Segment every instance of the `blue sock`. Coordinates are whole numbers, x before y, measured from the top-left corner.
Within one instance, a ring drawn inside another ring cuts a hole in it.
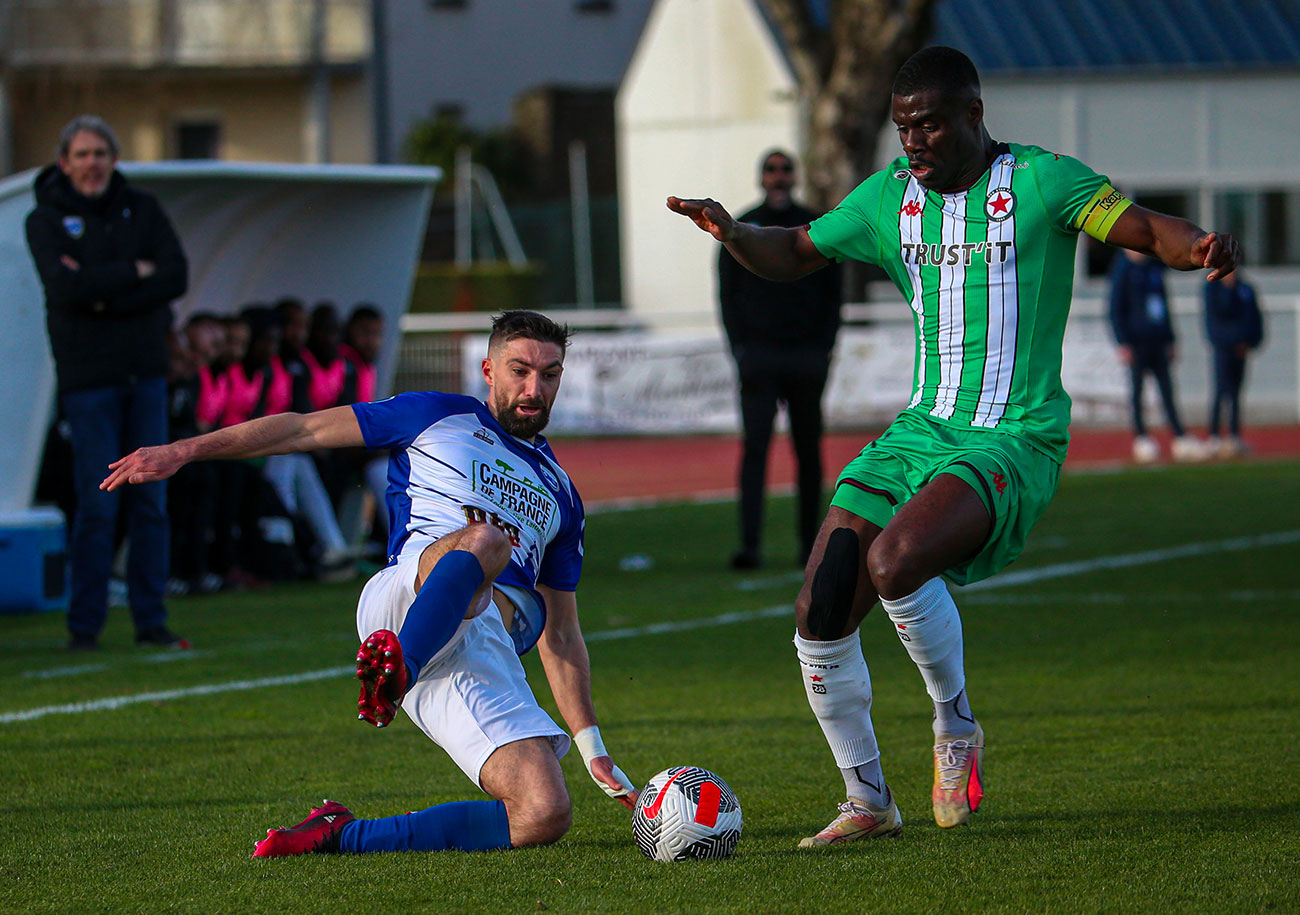
[[[385,851],[432,851],[452,849],[467,851],[510,849],[508,821],[504,803],[500,801],[466,801],[438,805],[418,812],[378,819],[353,821],[345,825],[340,834],[340,851],[344,853],[359,853]]]
[[[398,635],[408,673],[408,687],[414,685],[423,666],[451,639],[463,619],[474,594],[483,583],[485,575],[478,558],[468,551],[454,550],[443,555],[433,567],[416,596]]]

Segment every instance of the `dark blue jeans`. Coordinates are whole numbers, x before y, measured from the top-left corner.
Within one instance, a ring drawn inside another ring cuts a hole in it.
[[[1219,436],[1221,408],[1227,404],[1229,435],[1240,437],[1240,396],[1244,378],[1246,360],[1244,356],[1237,353],[1234,346],[1213,345],[1214,389],[1209,418],[1209,435]]]
[[[1130,366],[1131,392],[1131,406],[1135,436],[1146,436],[1146,427],[1143,415],[1143,391],[1145,374],[1154,376],[1170,429],[1177,438],[1183,436],[1185,430],[1179,418],[1174,398],[1167,343],[1131,343],[1133,360]]]
[[[137,633],[164,624],[166,617],[163,596],[169,565],[169,531],[165,481],[129,486],[110,493],[97,488],[108,473],[108,464],[139,447],[167,442],[167,394],[165,378],[156,377],[121,386],[78,390],[61,395],[62,412],[70,427],[77,503],[70,547],[71,591],[67,625],[72,635],[99,636],[107,615],[107,592],[114,552],[114,539],[119,509],[125,499],[129,545],[127,576],[129,602]]]

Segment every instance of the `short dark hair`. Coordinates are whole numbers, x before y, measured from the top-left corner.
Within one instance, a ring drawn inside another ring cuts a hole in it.
[[[278,320],[282,323],[286,322],[292,313],[306,313],[306,308],[304,302],[300,299],[291,295],[285,295],[276,300],[272,307]]]
[[[930,46],[917,51],[900,68],[893,83],[892,94],[896,96],[909,96],[928,91],[937,91],[944,95],[958,95],[973,89],[978,96],[980,87],[978,72],[969,57],[959,50],[945,46]]]
[[[368,303],[359,303],[354,307],[347,320],[346,324],[349,328],[360,321],[367,320],[382,321],[383,317],[378,308]]]
[[[765,167],[769,159],[775,156],[779,156],[790,162],[792,166],[796,166],[796,161],[793,155],[778,147],[774,147],[766,151],[759,160],[759,165],[760,171]]]
[[[223,324],[222,318],[215,313],[201,309],[190,314],[185,323],[185,328],[203,323],[210,323]]]
[[[521,338],[557,344],[563,353],[567,351],[572,332],[566,324],[559,324],[541,313],[524,310],[509,310],[495,316],[492,323],[492,329],[488,345],[489,354],[511,340]]]

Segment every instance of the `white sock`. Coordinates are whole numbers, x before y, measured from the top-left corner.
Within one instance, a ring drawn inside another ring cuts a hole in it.
[[[960,615],[942,579],[935,577],[912,594],[896,600],[881,599],[881,603],[895,626],[897,634],[920,671],[935,708],[934,730],[936,734],[963,735],[974,731],[975,723],[965,693],[963,645]]]
[[[844,779],[847,795],[882,807],[885,803],[886,792],[878,747],[870,715],[872,700],[870,676],[862,651],[859,634],[855,632],[849,636],[835,641],[807,641],[796,633],[794,640],[808,701],[821,727]]]

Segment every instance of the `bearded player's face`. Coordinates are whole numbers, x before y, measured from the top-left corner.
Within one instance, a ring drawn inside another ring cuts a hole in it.
[[[489,389],[488,408],[506,432],[519,438],[532,439],[546,427],[559,388],[563,367],[563,350],[558,344],[517,337],[505,343],[483,360],[482,370]]]
[[[892,96],[892,116],[912,174],[923,187],[939,191],[953,190],[980,174],[987,164],[983,159],[982,101],[974,94],[950,95],[931,90],[904,96]]]

